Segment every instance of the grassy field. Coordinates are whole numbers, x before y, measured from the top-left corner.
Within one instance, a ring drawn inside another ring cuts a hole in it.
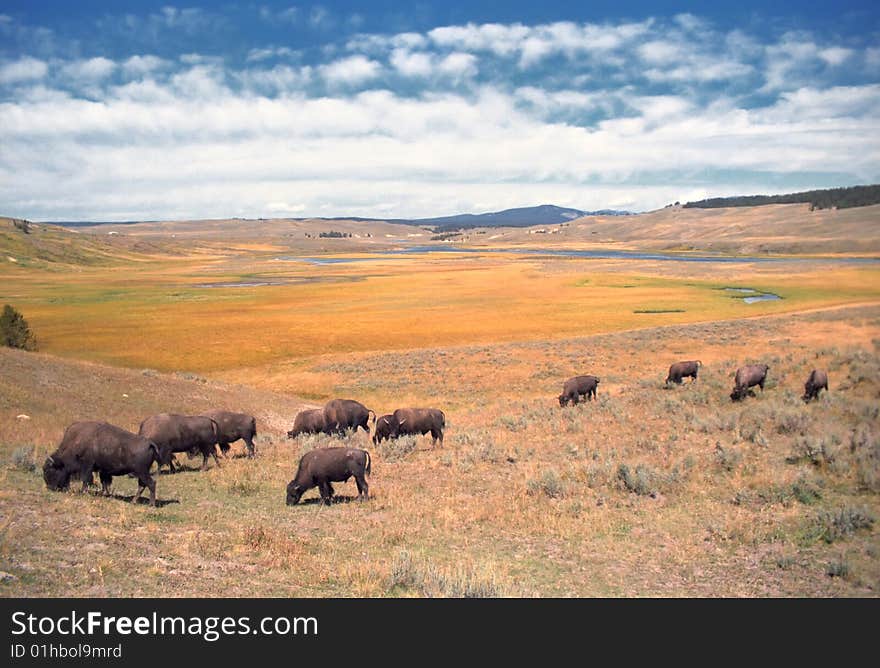
[[[278,248],[242,242],[221,251],[200,243],[176,255],[157,252],[167,240],[128,240],[112,246],[102,264],[6,262],[0,270],[0,302],[11,302],[26,316],[42,345],[38,354],[0,349],[0,519],[1,596],[876,596],[880,582],[880,277],[871,265],[799,264],[717,264],[582,260],[505,254],[424,256],[322,265],[277,260]],[[215,406],[251,412],[258,418],[257,459],[234,457],[204,473],[184,458],[191,471],[156,476],[160,508],[128,504],[137,482],[115,478],[114,497],[46,491],[39,468],[72,420],[103,419],[133,430],[145,416],[162,411],[195,413]],[[356,398],[380,414],[405,405],[439,406],[449,419],[445,447],[432,449],[428,436],[372,446],[362,431],[343,440],[373,453],[370,502],[356,503],[354,482],[335,485],[341,501],[325,509],[313,489],[296,508],[284,505],[285,488],[303,451],[340,443],[329,437],[284,438],[297,411],[335,396]],[[737,404],[728,399],[736,366],[752,361],[771,365],[766,391]],[[561,409],[555,401],[565,377],[589,372],[601,377],[597,401]],[[670,362],[698,358],[705,364],[697,383],[668,388],[663,383]],[[807,406],[799,398],[813,367],[828,369],[831,391]],[[745,305],[725,287],[750,287],[782,296],[783,300]],[[253,287],[205,287],[232,283],[272,283]]]

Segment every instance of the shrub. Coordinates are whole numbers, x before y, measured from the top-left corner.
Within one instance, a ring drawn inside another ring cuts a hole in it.
[[[866,490],[874,492],[880,492],[880,439],[872,428],[867,424],[863,423],[856,428],[851,437],[850,446],[857,480],[860,487]]]
[[[0,343],[5,346],[31,351],[36,350],[37,346],[36,338],[31,331],[27,322],[20,312],[7,303],[0,314]]]
[[[37,468],[34,459],[34,448],[30,446],[21,446],[14,450],[11,457],[11,462],[14,468],[28,472],[32,472]]]
[[[725,448],[721,446],[720,442],[716,442],[715,451],[715,455],[716,461],[721,468],[726,471],[731,472],[738,466],[742,458],[741,452],[732,448]]]
[[[400,461],[417,449],[417,438],[412,435],[405,435],[394,439],[382,440],[376,447],[379,453],[384,460],[389,462]]]
[[[874,519],[865,509],[845,506],[835,511],[823,511],[816,517],[812,534],[816,539],[823,540],[829,544],[841,539],[863,528],[869,528],[874,524]]]
[[[798,438],[793,447],[791,455],[786,458],[786,462],[792,464],[807,462],[817,466],[833,463],[835,458],[830,445],[825,439],[802,436]]]
[[[850,572],[850,566],[845,556],[841,555],[840,557],[830,562],[826,569],[826,574],[830,577],[839,577],[846,578]]]
[[[657,495],[656,482],[658,477],[656,473],[644,465],[638,464],[633,472],[627,464],[620,464],[618,471],[618,478],[623,484],[626,489],[639,495],[645,495],[654,497]]]
[[[442,569],[431,563],[416,561],[408,551],[401,550],[392,564],[388,584],[389,591],[399,588],[414,590],[424,596],[431,597],[443,596],[455,598],[488,598],[504,596],[504,593],[492,569],[485,567],[478,570],[465,566],[460,566],[452,570]]]
[[[539,493],[543,493],[550,498],[562,498],[565,494],[565,485],[560,475],[553,469],[547,469],[542,474],[540,478],[530,480],[527,485],[527,493],[530,495],[535,495]]]

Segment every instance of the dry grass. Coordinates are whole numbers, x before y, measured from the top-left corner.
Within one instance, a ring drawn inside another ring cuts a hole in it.
[[[346,375],[345,392],[384,412],[403,398],[443,406],[450,420],[445,448],[432,451],[429,436],[414,440],[415,449],[371,448],[363,431],[345,440],[373,452],[372,500],[358,504],[352,483],[336,485],[342,501],[324,509],[311,491],[297,508],[284,506],[284,489],[303,450],[338,443],[326,436],[287,441],[284,418],[302,406],[296,399],[240,387],[61,361],[7,350],[0,365],[28,381],[3,384],[2,473],[2,569],[18,578],[3,587],[7,595],[288,596],[873,596],[880,581],[876,525],[863,518],[879,516],[880,501],[864,480],[877,480],[878,389],[876,337],[880,310],[861,308],[753,321],[683,326],[558,341],[416,350],[325,361],[310,371]],[[214,401],[256,411],[259,421],[258,460],[233,459],[220,468],[158,477],[159,510],[122,502],[134,492],[134,480],[116,479],[117,499],[47,492],[37,472],[21,465],[20,447],[33,447],[40,462],[70,417],[98,413],[131,428],[143,414],[170,406],[194,411]],[[735,405],[728,398],[734,366],[751,359],[768,360],[772,377],[764,394]],[[602,376],[598,401],[562,409],[554,402],[561,378],[580,369]],[[697,339],[705,366],[697,384],[667,389],[662,384],[668,361],[692,352]],[[829,368],[832,392],[808,406],[799,401],[803,381],[812,365]],[[42,387],[69,388],[50,399]],[[118,398],[122,390],[136,400],[132,407]],[[28,407],[32,420],[13,419]],[[816,339],[847,344],[817,346]]]
[[[319,267],[275,260],[287,226],[258,244],[244,235],[220,253],[201,240],[182,258],[114,255],[110,266],[79,265],[75,273],[9,263],[0,270],[0,300],[16,304],[45,346],[40,354],[0,349],[0,569],[13,577],[0,584],[3,596],[875,596],[880,583],[880,408],[880,311],[876,268],[811,265],[712,265],[558,259],[506,255],[422,257]],[[158,476],[159,509],[125,503],[137,486],[131,478],[116,478],[113,498],[46,491],[39,467],[72,420],[105,419],[130,429],[156,411],[197,413],[211,406],[251,412],[258,418],[257,459],[226,459],[221,468]],[[373,446],[362,431],[343,440],[373,454],[370,502],[356,503],[354,481],[335,485],[340,502],[322,508],[313,489],[296,508],[284,505],[285,488],[303,451],[340,442],[325,435],[285,439],[297,410],[322,404],[330,395],[357,398],[381,415],[403,405],[437,406],[448,415],[445,447],[432,450],[429,436]],[[729,401],[735,367],[755,360],[771,365],[766,391],[739,403]],[[563,379],[581,372],[600,376],[598,400],[562,409],[556,401]],[[697,383],[668,388],[662,383],[671,361],[699,358],[705,363]],[[717,288],[742,284],[783,295],[783,302],[744,305]],[[804,381],[814,366],[828,369],[831,391],[807,406],[800,400]],[[201,283],[277,281],[260,288],[202,288]]]

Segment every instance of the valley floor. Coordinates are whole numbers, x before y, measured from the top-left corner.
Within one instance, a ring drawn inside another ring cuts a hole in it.
[[[2,596],[280,596],[745,597],[790,596],[822,597],[877,596],[880,581],[880,305],[825,308],[819,305],[809,312],[651,327],[607,334],[326,354],[252,367],[181,374],[122,368],[0,348],[0,563]],[[133,479],[115,478],[114,497],[46,491],[39,469],[70,421],[101,418],[133,430],[145,416],[162,411],[193,412],[221,406],[257,415],[257,459],[235,457],[199,473],[196,460],[182,460],[193,470],[156,476],[160,508],[126,503],[137,487]],[[362,431],[343,440],[373,455],[370,502],[357,503],[354,482],[335,485],[340,502],[322,508],[313,489],[297,507],[285,506],[285,489],[304,450],[339,443],[330,437],[285,438],[298,409],[321,405],[328,395],[356,398],[380,414],[404,405],[433,405],[446,411],[448,427],[444,446],[432,448],[429,437],[373,445]],[[766,390],[737,404],[728,399],[736,366],[754,361],[771,365]],[[561,408],[556,401],[563,379],[584,372],[601,377],[597,401]],[[663,382],[670,362],[699,358],[704,365],[697,383],[666,387]],[[802,402],[803,384],[812,367],[828,369],[831,390],[809,405]]]

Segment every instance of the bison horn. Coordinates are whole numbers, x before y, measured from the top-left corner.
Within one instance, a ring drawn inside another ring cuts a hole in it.
[[[50,464],[54,465],[55,463],[55,461],[52,456],[48,456],[47,460]]]
[[[399,421],[399,424],[402,425],[405,423],[406,419],[405,417],[404,419]]]

